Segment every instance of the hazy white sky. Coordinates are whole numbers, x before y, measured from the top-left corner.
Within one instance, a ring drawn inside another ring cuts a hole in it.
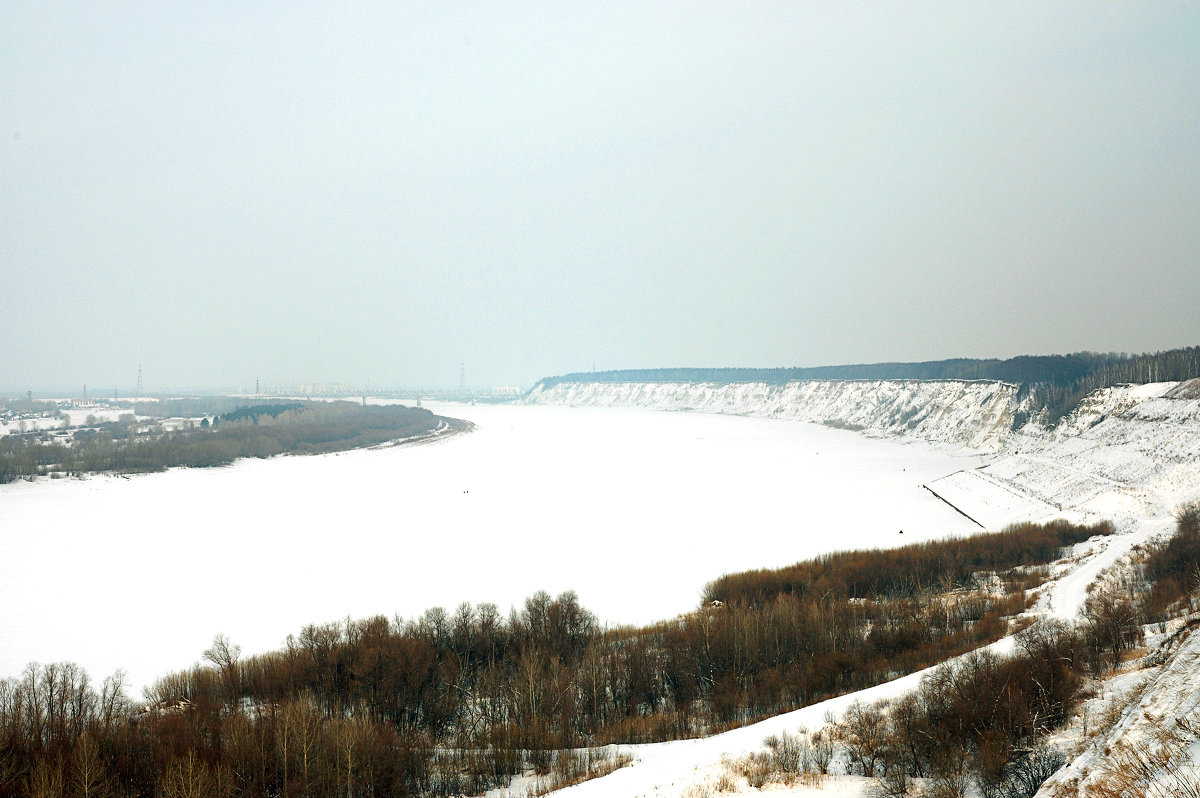
[[[526,3],[0,2],[0,390],[133,387],[141,362],[147,390],[321,381],[379,385],[457,385],[462,362],[471,385],[521,384],[566,371],[653,366],[782,366],[1099,350],[1146,351],[1200,343],[1200,3],[1126,3],[568,2]]]

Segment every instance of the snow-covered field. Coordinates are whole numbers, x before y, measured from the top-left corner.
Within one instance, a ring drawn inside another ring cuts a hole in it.
[[[25,431],[52,430],[64,427],[64,422],[73,426],[83,425],[89,417],[96,423],[103,423],[117,421],[124,415],[131,413],[131,409],[104,405],[91,404],[82,406],[63,408],[61,417],[57,418],[50,416],[38,416],[15,420],[0,421],[0,436]]]
[[[637,623],[667,618],[696,606],[703,583],[727,571],[786,564],[827,550],[895,545],[977,529],[920,485],[980,463],[980,458],[938,450],[925,442],[878,439],[798,421],[631,409],[446,405],[430,409],[476,422],[478,430],[433,444],[326,455],[243,461],[222,469],[176,470],[154,475],[41,481],[0,486],[0,677],[14,676],[29,662],[76,661],[98,680],[120,667],[128,671],[134,693],[155,678],[195,662],[217,632],[226,634],[249,653],[278,646],[304,624],[377,614],[412,616],[431,606],[490,601],[506,611],[536,590],[576,590],[584,604],[609,623]]]

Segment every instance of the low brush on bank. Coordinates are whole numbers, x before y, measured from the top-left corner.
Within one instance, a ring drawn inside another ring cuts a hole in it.
[[[995,533],[983,533],[961,538],[925,542],[887,550],[872,549],[830,553],[808,561],[776,569],[760,569],[719,577],[704,588],[704,603],[719,602],[759,605],[785,594],[800,597],[814,595],[848,599],[903,598],[950,588],[975,587],[981,574],[1000,573],[1009,580],[1023,579],[1018,569],[1045,564],[1056,558],[1061,549],[1100,535],[1113,534],[1112,524],[1078,525],[1059,520],[1043,524],[1027,523],[1014,525]]]
[[[1059,554],[1057,547],[1104,532],[1106,528],[1054,524],[983,536],[922,544],[902,550],[896,561],[920,578],[882,574],[897,552],[856,552],[797,565],[824,589],[757,591],[754,601],[735,598],[650,627],[603,629],[570,591],[555,598],[540,592],[506,618],[494,605],[461,604],[452,614],[437,607],[410,621],[382,617],[306,626],[282,650],[242,659],[237,648],[220,635],[204,656],[210,663],[164,677],[149,692],[152,704],[138,713],[112,680],[98,693],[81,670],[69,665],[29,666],[22,678],[0,681],[0,782],[0,795],[32,793],[35,778],[68,783],[86,760],[90,773],[114,795],[155,797],[187,778],[209,793],[233,795],[316,794],[442,795],[476,793],[506,784],[513,774],[549,772],[552,751],[706,735],[896,677],[996,639],[1012,629],[1014,617],[1024,609],[1027,576]],[[998,568],[1026,568],[1006,579]]]

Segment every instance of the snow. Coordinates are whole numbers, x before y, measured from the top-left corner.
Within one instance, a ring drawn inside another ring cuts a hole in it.
[[[1135,517],[1168,515],[1200,487],[1200,400],[1193,398],[1169,398],[1175,383],[1160,383],[1142,386],[1125,386],[1097,391],[1055,429],[1042,436],[1014,436],[1004,457],[986,469],[991,476],[1016,484],[1047,501],[1065,507],[1086,508],[1092,512]]]
[[[1035,612],[1052,617],[1076,618],[1084,605],[1089,585],[1137,547],[1171,531],[1174,511],[1182,502],[1200,499],[1200,393],[1193,384],[1163,383],[1105,389],[1090,395],[1080,408],[1049,431],[1031,423],[1011,432],[1016,395],[1001,384],[962,383],[892,384],[883,400],[876,400],[874,383],[830,382],[782,386],[562,385],[533,392],[529,402],[551,404],[623,406],[640,403],[664,409],[687,410],[692,404],[723,412],[791,417],[858,425],[868,434],[919,439],[995,453],[982,467],[958,469],[928,483],[931,490],[987,528],[996,528],[1017,521],[1062,517],[1076,521],[1113,520],[1116,534],[1079,544],[1067,564],[1043,588]],[[764,737],[802,726],[813,732],[855,700],[871,701],[898,696],[918,684],[921,672],[895,681],[707,739],[630,747],[635,764],[610,776],[561,791],[564,796],[636,795],[665,798],[690,794],[721,771],[721,758],[761,750]],[[1118,741],[1144,743],[1176,716],[1200,721],[1200,635],[1191,635],[1103,744],[1094,746],[1056,776],[1040,793],[1048,795],[1054,787],[1095,779],[1107,753]],[[870,780],[839,777],[814,790],[804,787],[770,788],[777,795],[873,795]],[[907,395],[934,403],[930,410],[900,424]],[[1000,652],[1013,645],[1011,637],[991,646]],[[822,399],[814,404],[803,404],[815,395]]]
[[[1129,707],[1115,726],[1105,734],[1098,737],[1076,758],[1052,777],[1042,788],[1038,795],[1086,795],[1089,789],[1101,783],[1104,777],[1102,767],[1119,745],[1139,745],[1153,751],[1161,743],[1160,734],[1175,731],[1177,718],[1197,723],[1200,717],[1200,634],[1191,633],[1162,667],[1150,672],[1145,686],[1140,689]],[[1176,772],[1200,781],[1200,757],[1194,749],[1190,753],[1190,767],[1186,764]],[[1155,779],[1162,786],[1173,781],[1166,770],[1160,770]]]
[[[47,400],[58,401],[62,415],[58,418],[48,415],[40,415],[0,422],[0,436],[20,431],[20,420],[24,420],[26,431],[57,429],[63,426],[64,416],[68,418],[72,426],[81,426],[90,415],[96,423],[105,423],[119,420],[121,416],[133,413],[131,408],[92,403],[69,406],[68,400]]]
[[[412,617],[431,607],[491,601],[504,612],[538,590],[578,592],[581,602],[609,623],[646,623],[695,608],[705,582],[729,571],[783,565],[835,548],[893,546],[972,530],[976,527],[920,486],[946,473],[979,465],[979,458],[948,453],[918,441],[883,440],[796,421],[629,409],[454,405],[431,407],[436,412],[477,422],[478,430],[430,444],[316,456],[241,461],[227,468],[170,471],[153,475],[37,481],[0,486],[0,608],[0,678],[16,675],[29,661],[77,661],[99,680],[119,667],[127,669],[135,691],[161,675],[192,664],[220,632],[251,653],[278,647],[305,624],[378,614]]]
[[[1029,521],[1058,515],[1058,508],[1050,504],[991,477],[980,470],[961,470],[932,481],[927,487],[945,501],[965,513],[982,527],[989,529],[1000,529],[1007,525],[1022,521]]]
[[[637,406],[674,410],[693,410],[802,420],[853,426],[870,435],[931,442],[964,451],[993,454],[995,458],[973,474],[950,475],[929,487],[983,526],[994,529],[1015,521],[1036,520],[1073,512],[1085,517],[1168,517],[1181,502],[1200,492],[1200,399],[1174,382],[1100,389],[1084,399],[1078,409],[1048,431],[1030,423],[1014,433],[1012,423],[1019,406],[1014,385],[983,381],[909,381],[799,381],[781,385],[746,383],[730,385],[699,384],[565,383],[532,391],[526,402],[541,405],[628,407]]]
[[[794,381],[780,386],[763,383],[712,384],[700,383],[561,383],[549,389],[538,387],[525,399],[526,403],[577,406],[640,407],[664,410],[684,410],[790,419],[862,428],[867,434],[908,436],[977,451],[992,451],[1004,440],[1015,413],[1017,385],[988,381],[921,381],[917,380],[865,381]]]
[[[27,660],[75,659],[100,678],[118,665],[130,669],[135,685],[189,662],[221,631],[251,652],[275,646],[303,623],[376,613],[413,615],[429,606],[493,600],[506,610],[537,589],[572,590],[607,623],[643,623],[692,609],[706,580],[730,571],[787,564],[833,548],[884,547],[979,529],[946,501],[990,529],[1021,519],[1114,520],[1117,534],[1081,544],[1043,590],[1036,612],[1075,618],[1094,579],[1138,546],[1170,530],[1176,507],[1200,496],[1200,397],[1171,383],[1100,390],[1052,430],[1029,424],[1014,433],[1015,387],[1001,383],[908,381],[731,385],[562,385],[533,392],[525,406],[441,406],[434,411],[475,421],[478,431],[432,445],[238,463],[227,469],[171,472],[133,479],[100,478],[0,486],[0,524],[6,549],[0,568],[0,676],[13,675]],[[894,697],[918,684],[920,673],[710,738],[628,747],[636,762],[608,776],[566,789],[562,795],[682,796],[721,770],[721,758],[759,750],[766,736],[802,726],[814,731],[854,702]],[[1151,721],[1200,706],[1194,654],[1190,653],[1156,682],[1169,706],[1151,690],[1141,699]],[[771,788],[777,795],[867,795],[869,780],[838,777],[816,792],[804,787]],[[1078,773],[1092,772],[1102,753],[1077,761]],[[1149,734],[1131,714],[1121,734]]]
[[[1174,526],[1171,518],[1154,518],[1122,521],[1115,534],[1076,545],[1078,561],[1065,575],[1046,583],[1042,590],[1043,596],[1033,611],[1062,619],[1072,619],[1079,616],[1086,600],[1088,588],[1106,570],[1113,566],[1124,557],[1136,546],[1143,545],[1171,530]]]

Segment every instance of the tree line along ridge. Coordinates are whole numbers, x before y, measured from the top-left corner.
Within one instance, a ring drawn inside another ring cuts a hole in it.
[[[1030,394],[1036,407],[1045,407],[1047,423],[1052,423],[1066,415],[1090,392],[1117,384],[1180,381],[1200,377],[1200,346],[1141,354],[1081,352],[1064,355],[1024,355],[1006,359],[972,359],[960,358],[926,362],[859,364],[811,367],[751,368],[660,368],[580,372],[542,379],[533,389],[549,389],[564,383],[704,383],[727,384],[753,382],[780,385],[795,381],[875,380],[987,380],[1011,383],[1019,386],[1018,399]]]

